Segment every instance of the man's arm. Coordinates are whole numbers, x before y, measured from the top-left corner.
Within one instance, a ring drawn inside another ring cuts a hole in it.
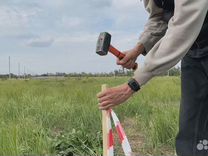
[[[164,36],[167,29],[167,24],[163,19],[163,9],[159,8],[154,2],[154,0],[144,0],[144,4],[145,8],[149,14],[149,18],[148,21],[145,26],[144,30],[139,39],[139,43],[137,44],[141,44],[143,45],[145,50],[143,53],[143,55],[146,55],[157,42]]]
[[[163,9],[159,8],[154,2],[154,0],[144,0],[144,4],[145,8],[149,14],[149,18],[145,26],[144,30],[139,39],[139,41],[134,48],[131,49],[123,52],[127,55],[121,60],[118,59],[117,62],[118,65],[122,65],[124,68],[131,69],[134,65],[137,58],[140,54],[146,55],[155,44],[164,36],[167,29],[167,21],[166,23],[163,19]]]
[[[142,68],[136,70],[135,73],[134,78],[138,81],[140,85],[143,85],[154,76],[158,75],[165,71],[166,71],[178,63],[185,55],[191,47],[194,42],[198,36],[202,27],[205,18],[208,10],[208,0],[177,0],[175,6],[175,14],[170,20],[168,24],[168,29],[164,37],[159,41],[156,44],[149,52],[146,56],[146,59]]]
[[[202,26],[208,9],[208,0],[177,0],[175,7],[175,13],[174,17],[170,20],[168,25],[168,29],[164,37],[159,41],[156,44],[149,52],[146,56],[146,60],[143,67],[136,70],[134,78],[137,80],[140,85],[143,85],[154,76],[159,74],[167,70],[173,66],[183,58],[183,57],[188,51],[198,36],[200,32]],[[99,105],[99,109],[108,109],[120,104],[127,100],[134,93],[128,85],[129,84],[125,84],[112,88],[110,88],[104,92],[98,93]]]

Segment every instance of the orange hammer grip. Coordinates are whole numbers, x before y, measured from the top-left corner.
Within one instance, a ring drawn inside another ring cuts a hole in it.
[[[110,44],[109,51],[110,52],[114,55],[121,60],[122,59],[125,57],[125,54],[121,53],[121,52],[111,45]],[[137,69],[138,65],[136,62],[134,66],[132,69],[135,70]]]
[[[125,57],[125,54],[122,53],[111,45],[110,44],[109,50],[111,53],[121,60],[122,59]]]

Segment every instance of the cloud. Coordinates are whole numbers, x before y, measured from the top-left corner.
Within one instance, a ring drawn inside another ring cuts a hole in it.
[[[31,8],[16,6],[0,6],[0,26],[6,26],[4,27],[10,26],[8,27],[22,26],[27,25],[31,18],[35,17],[40,12],[40,8],[36,7]]]
[[[34,6],[23,5],[21,6],[17,5],[13,5],[9,4],[11,5],[4,5],[0,6],[0,37],[15,36],[18,34],[24,33],[25,34],[27,30],[31,28],[31,23],[33,20],[34,19],[38,17],[41,12],[41,10],[38,6],[34,5]],[[1,1],[0,3],[1,5]]]
[[[78,44],[82,45],[83,43],[88,44],[95,43],[96,39],[97,39],[99,34],[93,33],[95,34],[87,33],[77,33],[73,35],[64,35],[58,36],[57,35],[56,40],[55,42],[60,45],[64,45],[69,44],[67,45],[72,44],[70,45],[74,44]]]
[[[136,0],[127,0],[129,1],[123,0],[112,0],[112,6],[117,9],[119,10],[123,10],[126,11],[126,9],[131,10],[136,7],[135,6],[135,5],[140,6],[138,5],[143,4],[138,1],[140,0],[134,1]]]
[[[21,63],[27,60],[30,60],[30,68],[32,71],[43,72],[54,72],[58,71],[69,72],[91,72],[96,71],[100,72],[107,71],[111,71],[119,67],[115,65],[115,58],[110,55],[101,58],[95,54],[95,49],[97,38],[100,32],[107,31],[112,34],[112,44],[120,50],[125,50],[133,47],[136,43],[140,32],[142,31],[147,15],[144,10],[143,4],[138,0],[88,0],[87,2],[84,0],[39,0],[7,0],[5,1],[0,1],[0,39],[1,47],[0,45],[1,56],[7,59],[8,55],[14,58],[19,57],[16,61]],[[2,63],[2,68],[8,68],[3,65],[7,63]],[[46,48],[36,48],[38,47],[48,47]],[[45,58],[51,58],[46,61]]]
[[[29,40],[26,44],[27,46],[36,47],[48,47],[52,45],[54,41],[54,39],[49,37],[39,37],[37,38],[33,38]]]
[[[80,27],[83,23],[84,24],[85,21],[83,21],[85,20],[79,17],[68,17],[64,16],[63,18],[62,16],[62,24],[69,29],[74,28]]]

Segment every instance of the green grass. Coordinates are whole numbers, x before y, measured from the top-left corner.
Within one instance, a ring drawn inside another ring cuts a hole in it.
[[[76,78],[61,80],[52,79],[50,80],[31,80],[27,81],[21,80],[0,81],[0,155],[70,155],[101,155],[102,151],[101,119],[101,114],[98,109],[96,95],[100,90],[101,84],[106,83],[113,86],[126,82],[129,78],[125,77],[123,78]],[[163,154],[163,149],[167,147],[172,151],[174,150],[174,138],[177,132],[178,122],[178,112],[180,96],[180,81],[178,77],[161,77],[153,80],[148,84],[138,93],[126,103],[115,109],[121,120],[128,118],[134,119],[138,130],[145,135],[145,141],[142,153]]]

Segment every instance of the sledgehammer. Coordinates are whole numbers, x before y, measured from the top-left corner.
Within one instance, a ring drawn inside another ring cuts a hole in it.
[[[100,33],[97,43],[96,48],[96,53],[102,56],[107,55],[108,51],[110,52],[117,57],[117,58],[122,59],[125,57],[125,54],[122,53],[110,44],[111,42],[111,36],[110,34],[106,32],[101,32],[103,33]],[[136,70],[138,65],[136,64],[138,63],[135,63],[133,68],[131,69]]]

